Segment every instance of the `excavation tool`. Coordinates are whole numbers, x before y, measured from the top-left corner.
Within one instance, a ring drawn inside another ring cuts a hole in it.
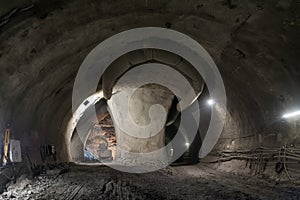
[[[10,134],[10,125],[9,123],[5,132],[4,139],[3,155],[2,165],[5,166],[7,165],[5,164],[7,164],[9,160],[8,155],[9,148]]]
[[[17,154],[17,157],[21,157],[20,152],[20,145],[19,141],[13,140],[13,147],[11,147],[10,132],[10,124],[8,124],[4,135],[4,139],[2,144],[3,144],[1,148],[1,164],[2,164],[1,168],[1,172],[0,174],[6,177],[7,179],[15,182],[16,180],[15,171],[15,167],[13,162],[16,162],[15,157]],[[7,168],[10,168],[11,172],[9,172]],[[8,173],[11,175],[6,175],[6,173]],[[16,151],[16,147],[17,149],[19,151]],[[14,161],[11,160],[13,159]]]

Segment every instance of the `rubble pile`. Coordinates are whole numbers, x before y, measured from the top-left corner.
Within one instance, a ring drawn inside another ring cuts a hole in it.
[[[170,199],[174,200],[179,199],[257,199],[299,199],[300,193],[300,187],[299,183],[284,182],[277,184],[273,180],[245,175],[238,175],[230,173],[218,171],[212,168],[201,165],[172,167],[168,167],[159,171],[142,174],[136,174],[124,173],[117,171],[105,166],[94,166],[74,165],[70,164],[70,170],[66,173],[61,173],[61,169],[55,168],[46,170],[47,174],[41,174],[34,177],[31,175],[23,175],[17,179],[16,183],[9,183],[7,186],[7,191],[0,195],[0,199],[19,199],[23,200],[36,199],[78,199],[83,200],[104,199],[129,200],[133,199],[137,200],[164,199]]]

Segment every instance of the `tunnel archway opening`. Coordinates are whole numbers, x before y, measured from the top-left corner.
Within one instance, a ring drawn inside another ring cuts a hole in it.
[[[116,158],[122,159],[122,156],[117,156],[117,136],[113,120],[111,115],[111,111],[109,108],[105,99],[102,98],[95,103],[95,107],[97,115],[97,119],[87,131],[83,139],[79,136],[77,131],[75,128],[72,136],[70,145],[71,159],[74,161],[82,164],[87,163],[108,163],[116,160]],[[196,137],[191,141],[187,138],[186,133],[178,131],[178,124],[181,118],[181,113],[177,111],[178,101],[177,97],[173,95],[173,100],[169,109],[165,127],[164,140],[164,145],[169,145],[176,134],[180,134],[182,139],[179,144],[170,144],[171,148],[167,152],[168,156],[172,157],[174,152],[178,146],[189,146],[186,152],[178,159],[172,165],[193,164],[199,161],[198,155],[201,144],[202,138],[205,137],[205,129],[201,126],[199,127],[203,130],[198,130]],[[206,86],[203,92],[195,103],[204,104],[208,97]],[[202,117],[203,120],[208,120],[203,123],[206,128],[210,117],[206,112]],[[89,115],[84,112],[78,121],[80,124],[80,120],[87,119]],[[87,113],[89,113],[89,108],[87,108]],[[82,103],[86,104],[87,100]],[[189,112],[187,108],[187,112]]]
[[[151,137],[147,140],[143,141],[136,137],[126,136],[120,128],[116,127],[116,135],[118,135],[118,146],[120,151],[116,148],[116,155],[112,156],[113,160],[117,158],[127,160],[129,157],[125,151],[133,153],[146,153],[153,152],[160,149],[170,142],[166,140],[172,140],[172,135],[178,133],[178,128],[175,123],[180,123],[180,114],[178,110],[188,110],[188,107],[195,103],[203,91],[205,83],[201,76],[187,60],[171,52],[158,49],[140,49],[124,54],[112,63],[106,70],[102,76],[98,85],[99,92],[95,99],[107,99],[105,103],[109,109],[113,121],[122,120],[128,116],[119,110],[124,110],[124,100],[120,94],[126,94],[135,83],[131,82],[126,85],[116,86],[117,82],[127,73],[137,68],[142,67],[149,69],[152,65],[156,67],[156,64],[172,69],[182,75],[192,87],[196,94],[196,98],[190,99],[183,109],[178,108],[179,104],[179,99],[175,103],[174,93],[167,88],[162,87],[158,85],[144,85],[136,95],[132,109],[136,113],[132,113],[136,122],[140,122],[142,126],[147,122],[149,109],[153,104],[163,105],[169,115],[167,119],[160,119],[165,123],[163,130],[158,131],[162,133]],[[86,132],[82,144],[75,145],[75,149],[81,149],[78,155],[71,155],[71,160],[78,162],[86,161],[99,162],[99,157],[94,155],[99,155],[99,148],[106,151],[110,145],[101,138],[101,133],[95,134],[101,126],[97,123],[93,123],[84,131]],[[173,147],[167,150],[167,156],[172,157],[172,149],[176,153],[176,148],[181,149],[187,148],[187,152],[179,159],[179,162],[184,164],[195,163],[199,160],[198,155],[201,144],[201,139],[199,131],[196,135],[195,141],[188,136],[190,131],[186,130],[178,134],[182,135],[179,144],[174,144]],[[95,101],[90,101],[85,105],[86,99],[80,106],[87,109],[93,104],[98,105]],[[78,119],[74,121],[75,126],[86,115],[84,110]],[[75,132],[71,135],[75,140],[71,139],[76,142],[76,137],[80,144],[80,136]],[[72,154],[78,150],[74,151],[73,144],[71,144]],[[106,109],[102,114],[108,114]],[[174,132],[170,127],[175,127]],[[174,97],[174,103],[171,102]]]
[[[200,157],[199,152],[201,148],[203,140],[206,136],[209,125],[211,118],[211,112],[214,106],[210,104],[211,97],[208,89],[205,84],[202,92],[194,103],[196,103],[199,105],[201,117],[198,125],[199,127],[196,136],[191,140],[187,135],[188,128],[183,132],[179,131],[178,128],[180,121],[182,113],[177,111],[177,107],[179,100],[175,95],[171,107],[168,114],[166,128],[166,132],[165,143],[167,146],[170,142],[172,147],[168,149],[168,155],[172,157],[176,150],[176,146],[188,146],[189,148],[176,160],[171,164],[172,166],[183,165],[195,164],[200,161]],[[181,143],[172,144],[172,140],[176,134],[179,134],[181,138]],[[182,112],[193,113],[188,108]],[[191,118],[190,119],[194,123],[198,123]]]
[[[94,124],[90,131],[89,131],[87,139],[84,145],[84,162],[108,162],[112,161],[116,159],[116,150],[117,140],[114,125],[111,117],[108,111],[105,113],[100,115],[98,118],[99,123],[98,124]]]
[[[110,162],[116,159],[116,137],[114,124],[109,111],[106,100],[102,98],[102,93],[98,92],[93,95],[85,100],[82,104],[83,107],[79,106],[75,114],[69,122],[73,122],[73,131],[70,140],[69,149],[70,159],[75,162],[80,163],[91,163]],[[96,113],[96,119],[92,114],[92,110],[95,109]],[[78,124],[82,127],[79,131],[76,127]],[[94,101],[90,100],[94,99]]]

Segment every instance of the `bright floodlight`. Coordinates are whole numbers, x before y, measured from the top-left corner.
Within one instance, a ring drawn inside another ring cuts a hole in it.
[[[211,106],[215,104],[215,101],[213,99],[209,99],[207,102],[207,104]]]
[[[189,147],[190,144],[189,143],[185,143],[185,146],[188,147]]]
[[[300,115],[300,110],[290,113],[288,113],[284,115],[283,114],[283,118],[289,118],[293,117],[298,116]]]

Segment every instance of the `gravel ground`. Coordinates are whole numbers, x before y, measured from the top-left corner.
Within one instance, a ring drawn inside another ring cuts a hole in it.
[[[136,174],[122,173],[105,166],[71,166],[70,171],[66,173],[60,174],[60,169],[47,170],[47,175],[39,176],[33,178],[29,175],[22,175],[15,184],[10,183],[7,187],[7,192],[3,192],[1,199],[99,199],[195,199],[300,199],[300,187],[299,183],[283,182],[276,184],[275,180],[261,178],[248,175],[236,175],[231,173],[221,172],[206,166],[198,164],[198,165],[189,166],[171,167],[155,172],[143,174]]]

